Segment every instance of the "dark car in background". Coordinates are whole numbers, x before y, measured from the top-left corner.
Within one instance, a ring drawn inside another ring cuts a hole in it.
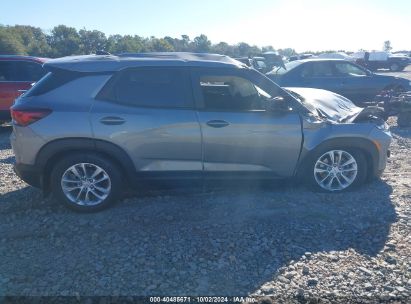
[[[282,87],[302,87],[324,89],[337,93],[351,100],[359,105],[365,102],[373,101],[376,95],[385,90],[391,90],[406,91],[411,90],[410,81],[402,78],[385,75],[376,74],[354,63],[345,60],[331,59],[308,59],[304,60],[299,60],[287,63],[284,68],[274,69],[266,75]]]
[[[238,58],[235,58],[236,60],[241,62],[245,64],[249,67],[251,67],[257,70],[262,73],[266,73],[270,71],[271,70],[267,64],[266,61],[267,60],[263,57],[242,57]]]
[[[289,62],[293,61],[306,59],[311,58],[315,55],[312,54],[302,54],[298,55],[294,55],[290,56],[288,60]]]
[[[375,71],[379,69],[388,69],[393,72],[402,71],[410,64],[409,57],[403,55],[397,54],[392,54],[388,52],[359,52],[359,58],[355,61],[359,64],[365,67],[370,70]]]
[[[10,120],[10,108],[16,98],[31,87],[32,84],[42,78],[46,73],[42,66],[42,64],[48,59],[28,56],[2,55],[0,57],[0,124]]]
[[[277,67],[284,66],[284,63],[282,57],[278,53],[273,51],[269,51],[264,53],[259,56],[249,57],[245,57],[233,58],[245,64],[249,67],[251,67],[257,70],[262,73],[266,73],[270,71],[274,68]]]

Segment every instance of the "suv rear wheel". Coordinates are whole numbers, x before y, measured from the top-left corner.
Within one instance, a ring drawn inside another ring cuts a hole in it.
[[[51,175],[51,186],[54,197],[68,207],[76,211],[85,212],[91,212],[101,210],[115,202],[119,195],[122,187],[120,170],[110,161],[100,155],[90,154],[76,154],[65,157],[56,163]]]
[[[329,192],[339,192],[351,189],[364,183],[367,176],[367,163],[363,153],[357,150],[353,150],[336,148],[336,149],[323,150],[318,152],[313,155],[307,174],[309,183],[317,190]]]

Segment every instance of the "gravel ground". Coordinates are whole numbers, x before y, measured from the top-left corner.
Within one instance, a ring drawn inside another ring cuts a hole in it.
[[[404,71],[398,72],[390,72],[389,70],[383,71],[384,70],[380,70],[377,72],[384,75],[388,75],[395,76],[405,78],[411,80],[411,64],[404,69]]]
[[[40,191],[26,185],[11,171],[14,158],[8,139],[11,128],[0,128],[0,295],[82,296],[103,295],[164,295],[234,295],[274,296],[275,300],[303,302],[307,299],[323,298],[323,302],[377,301],[394,299],[405,303],[411,294],[411,158],[411,129],[393,128],[392,156],[382,178],[348,194],[328,194],[312,193],[302,186],[285,184],[256,186],[252,185],[191,185],[173,190],[161,188],[148,191],[124,200],[109,210],[95,214],[76,214],[43,197]]]

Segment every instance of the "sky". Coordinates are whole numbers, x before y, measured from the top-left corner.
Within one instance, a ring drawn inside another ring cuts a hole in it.
[[[382,50],[384,40],[390,40],[394,50],[411,50],[411,0],[248,0],[209,0],[205,1],[195,0],[77,0],[64,1],[60,0],[2,0],[1,6],[0,25],[33,25],[49,32],[54,26],[62,24],[80,29],[99,30],[107,35],[116,34],[128,34],[146,37],[154,36],[160,38],[165,36],[178,37],[184,34],[192,38],[204,33],[214,44],[223,41],[233,44],[241,41],[252,45],[263,46],[272,45],[275,49],[291,47],[300,52],[306,51],[339,50],[356,51],[360,49],[373,50]]]

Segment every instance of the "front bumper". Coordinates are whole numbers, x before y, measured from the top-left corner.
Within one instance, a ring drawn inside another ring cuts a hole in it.
[[[390,157],[391,152],[389,150],[392,139],[391,134],[389,131],[383,131],[376,128],[374,128],[369,135],[371,140],[373,141],[377,148],[378,152],[378,159],[376,165],[375,163],[374,172],[376,176],[377,176],[381,175],[384,170],[386,166],[388,157]]]
[[[35,166],[23,164],[15,164],[14,166],[14,170],[17,175],[25,182],[30,185],[37,188],[42,188],[42,176],[38,169]]]

